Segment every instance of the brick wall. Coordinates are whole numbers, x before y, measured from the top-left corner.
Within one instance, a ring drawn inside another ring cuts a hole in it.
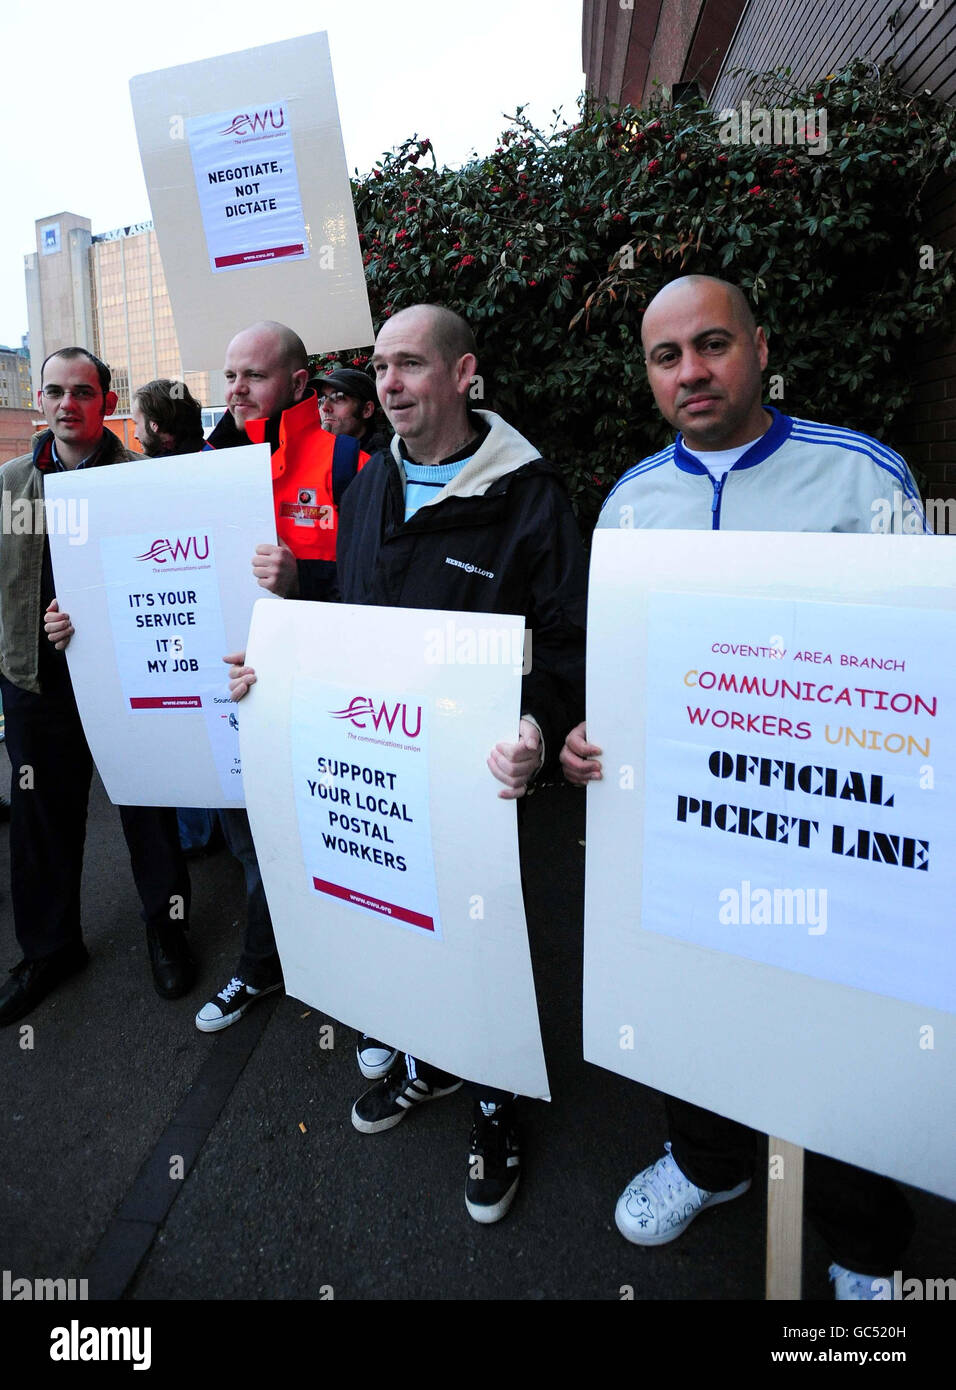
[[[8,407],[0,407],[0,463],[28,452],[31,446],[31,441],[38,427],[43,429],[43,423],[35,411]]]
[[[736,106],[748,93],[748,77],[733,70],[743,67],[758,72],[787,65],[797,86],[809,82],[860,56],[893,67],[910,91],[928,90],[940,100],[956,104],[956,4],[936,1],[925,8],[911,0],[805,0],[798,6],[781,6],[778,0],[749,0],[710,98],[715,109]],[[956,496],[956,338],[950,330],[921,342],[911,362],[914,383],[910,407],[895,420],[889,443],[923,474],[929,496]],[[940,181],[928,198],[925,242],[937,253],[956,245],[956,176]]]

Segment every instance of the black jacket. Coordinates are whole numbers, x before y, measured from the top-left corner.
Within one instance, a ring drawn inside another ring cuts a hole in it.
[[[532,715],[543,731],[547,764],[554,764],[568,729],[584,717],[586,565],[582,542],[560,473],[498,416],[476,411],[492,426],[471,460],[435,502],[422,507],[406,522],[398,440],[392,451],[376,454],[350,485],[342,501],[338,542],[338,576],[342,602],[458,611],[523,615],[531,635],[531,665],[522,682],[522,713]]]

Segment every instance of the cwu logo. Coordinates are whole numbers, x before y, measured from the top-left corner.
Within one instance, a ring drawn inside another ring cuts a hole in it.
[[[165,538],[159,538],[154,541],[146,553],[135,558],[140,561],[146,561],[164,564],[169,560],[186,560],[191,557],[197,560],[206,560],[209,555],[209,541],[207,535],[200,538],[194,535],[183,540],[179,538],[172,540]]]
[[[422,717],[422,706],[414,707],[416,721],[414,729],[409,728],[409,707],[403,702],[395,702],[390,709],[384,700],[376,707],[369,697],[355,696],[344,709],[337,711],[329,711],[330,716],[337,719],[346,719],[356,727],[365,730],[368,726],[365,720],[370,719],[375,730],[379,731],[383,725],[388,733],[392,733],[399,718],[399,711],[402,732],[410,739],[417,738],[421,731]]]
[[[276,108],[269,107],[264,110],[237,114],[226,128],[218,133],[224,136],[233,135],[245,135],[266,129],[267,123],[272,129],[277,130],[283,129],[285,124],[284,108],[280,106]]]

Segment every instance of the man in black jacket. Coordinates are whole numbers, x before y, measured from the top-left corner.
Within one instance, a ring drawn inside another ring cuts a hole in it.
[[[394,315],[380,331],[372,359],[380,401],[396,433],[390,451],[375,456],[348,489],[341,510],[338,556],[340,590],[343,602],[472,612],[524,614],[533,649],[533,662],[525,661],[518,737],[493,749],[487,763],[505,798],[522,797],[531,779],[557,757],[569,715],[583,700],[586,572],[583,549],[561,476],[527,441],[496,414],[468,410],[468,393],[476,368],[474,337],[464,320],[440,306],[416,306]],[[516,1192],[521,1166],[512,1097],[474,1080],[474,1118],[466,1184],[466,1210],[481,1223],[495,1222],[507,1212]],[[398,1124],[413,1106],[457,1090],[462,1081],[406,1055],[354,1104],[351,1119],[360,1132],[375,1133]],[[380,1068],[387,1068],[397,1054],[366,1038],[360,1046],[360,1061],[378,1047]]]
[[[352,482],[341,504],[337,557],[340,594],[344,603],[524,615],[534,661],[525,660],[518,738],[493,748],[487,762],[504,798],[521,798],[532,778],[556,760],[571,713],[583,707],[586,567],[579,533],[559,472],[497,414],[468,410],[468,395],[476,366],[474,335],[462,318],[443,307],[420,304],[394,315],[379,332],[373,359],[379,399],[396,433],[389,450],[375,455]],[[466,1208],[474,1219],[486,1224],[504,1217],[518,1188],[520,1158],[513,1096],[475,1080],[469,1084],[474,1096],[474,1118],[466,1183]],[[367,1037],[357,1049],[363,1075],[382,1078],[353,1105],[352,1122],[364,1134],[393,1128],[415,1106],[458,1090],[463,1081]],[[235,665],[230,672],[233,698],[241,699],[256,676],[250,667]]]

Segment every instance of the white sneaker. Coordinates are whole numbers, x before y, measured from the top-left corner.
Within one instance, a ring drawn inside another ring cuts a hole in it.
[[[196,1027],[202,1032],[214,1032],[225,1028],[236,1022],[253,1003],[270,993],[283,988],[282,980],[257,990],[246,984],[238,977],[233,977],[221,991],[198,1012],[195,1021]]]
[[[359,1069],[363,1076],[369,1079],[378,1079],[388,1074],[397,1059],[398,1051],[364,1033],[356,1047],[356,1057]]]
[[[829,1266],[829,1277],[834,1286],[834,1296],[837,1301],[893,1300],[892,1279],[859,1274],[834,1263]]]
[[[671,1155],[671,1145],[668,1141],[665,1156],[634,1177],[618,1200],[615,1215],[616,1224],[622,1235],[633,1243],[641,1245],[660,1245],[676,1239],[702,1210],[733,1199],[745,1193],[752,1184],[749,1178],[728,1191],[709,1192],[696,1186],[684,1175]]]

